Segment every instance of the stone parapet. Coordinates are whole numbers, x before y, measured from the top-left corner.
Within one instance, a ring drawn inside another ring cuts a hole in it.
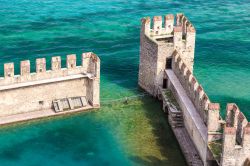
[[[230,124],[227,124],[224,128],[222,147],[221,165],[224,166],[232,165],[233,166],[240,166],[244,165],[248,162],[250,151],[250,123],[246,121],[246,123],[239,125],[235,127]],[[239,140],[239,130],[241,139]]]
[[[76,54],[68,55],[66,59],[66,68],[61,68],[61,56],[56,56],[51,58],[51,70],[46,69],[46,58],[38,58],[35,62],[35,73],[30,73],[30,60],[20,61],[20,75],[14,75],[14,63],[8,63],[4,64],[4,77],[0,77],[0,97],[1,101],[0,108],[0,117],[8,116],[16,114],[51,109],[53,108],[52,101],[65,98],[73,98],[81,96],[85,97],[89,105],[95,108],[100,107],[100,60],[98,56],[91,52],[82,54],[82,65],[78,66],[76,64]]]
[[[205,124],[207,125],[208,117],[208,106],[210,103],[210,101],[207,95],[204,90],[195,77],[187,67],[182,59],[181,55],[180,54],[176,49],[175,52],[173,54],[172,69],[180,81],[185,90],[193,103],[197,109]]]
[[[174,32],[182,32],[180,33],[184,35],[180,37],[185,40],[186,40],[186,34],[196,33],[195,29],[191,22],[182,14],[177,14],[176,17],[176,22],[173,14],[168,14],[163,17],[161,16],[154,16],[152,20],[150,19],[152,18],[148,17],[142,18],[141,23],[142,21],[142,29],[145,34],[152,37],[154,36],[173,35]],[[151,24],[151,20],[152,22],[152,27]],[[163,20],[164,18],[164,22],[163,24]]]
[[[246,161],[248,156],[250,153],[250,124],[247,120],[245,116],[240,110],[236,104],[232,103],[227,104],[226,118],[225,122],[220,116],[220,103],[211,103],[207,95],[204,90],[195,77],[189,70],[186,66],[184,62],[180,53],[176,50],[173,54],[172,69],[180,81],[186,92],[196,108],[203,120],[207,127],[208,137],[208,142],[222,140],[222,151],[221,164],[222,166],[233,165],[238,166],[242,165],[244,161]],[[220,134],[223,128],[225,125],[223,134]]]
[[[164,16],[154,16],[152,20],[148,17],[142,19],[140,39],[140,59],[138,83],[140,87],[141,87],[153,96],[158,96],[158,87],[167,88],[174,92],[176,92],[170,87],[173,87],[165,73],[170,72],[170,71],[175,74],[188,97],[194,106],[195,112],[201,120],[206,129],[205,134],[207,139],[205,144],[217,145],[218,143],[220,147],[216,150],[217,154],[219,149],[223,151],[223,152],[215,155],[202,156],[205,165],[206,160],[211,163],[214,159],[219,164],[223,166],[235,166],[242,165],[250,153],[249,147],[250,145],[250,127],[249,123],[244,115],[235,103],[231,103],[227,105],[226,117],[225,121],[220,115],[220,104],[211,102],[203,87],[197,80],[193,73],[195,43],[196,31],[194,27],[184,14],[178,13],[175,18],[172,14]],[[190,131],[190,135],[193,136],[194,125],[186,123],[185,126]],[[211,151],[209,146],[203,149],[208,148],[208,151]],[[193,141],[198,142],[194,138]],[[194,115],[192,117],[187,119],[192,119]]]
[[[46,69],[46,59],[44,58],[40,58],[36,59],[36,66],[35,73],[31,73],[30,70],[30,62],[29,60],[25,60],[20,62],[20,75],[15,75],[14,72],[14,63],[5,63],[4,66],[4,77],[0,77],[0,86],[26,82],[32,81],[36,81],[46,79],[50,79],[54,78],[67,76],[70,75],[83,73],[94,77],[100,73],[100,69],[97,67],[96,69],[97,64],[100,60],[99,59],[94,53],[90,52],[88,53],[83,53],[82,60],[82,65],[80,66],[76,66],[76,56],[75,54],[69,55],[67,56],[67,60],[66,64],[67,68],[61,68],[61,58],[60,56],[56,56],[51,58],[51,69],[49,70]]]
[[[171,67],[171,59],[173,52],[175,49],[182,53],[183,53],[183,60],[186,66],[192,74],[193,70],[194,53],[195,45],[195,31],[188,31],[187,33],[187,28],[183,29],[183,25],[177,25],[173,14],[168,14],[163,17],[161,16],[154,16],[152,19],[149,17],[142,18],[141,22],[140,45],[140,62],[139,69],[138,82],[139,86],[151,94],[151,95],[156,96],[158,87],[163,85],[162,79],[163,75],[165,69]],[[185,27],[193,27],[191,23],[186,19]]]

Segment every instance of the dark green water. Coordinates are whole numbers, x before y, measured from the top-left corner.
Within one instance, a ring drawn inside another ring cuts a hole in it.
[[[236,102],[249,119],[250,113],[248,109],[250,105],[250,70],[249,66],[250,60],[250,17],[249,13],[250,5],[248,0],[235,1],[231,0],[198,1],[138,0],[73,0],[10,0],[0,0],[0,73],[3,73],[3,63],[12,61],[16,64],[15,73],[19,73],[19,60],[31,59],[34,72],[34,60],[39,57],[46,57],[48,62],[51,56],[58,55],[63,55],[63,66],[65,66],[65,58],[67,54],[76,53],[80,57],[81,52],[92,51],[99,55],[102,61],[101,68],[101,94],[102,102],[140,94],[137,89],[137,78],[138,66],[140,18],[145,16],[162,15],[169,13],[184,12],[193,23],[197,30],[195,65],[195,73],[199,81],[203,86],[212,101],[219,102],[224,105],[228,102]],[[146,97],[145,99],[134,100],[128,105],[122,103],[104,104],[100,111],[46,121],[27,123],[17,126],[2,129],[0,135],[0,165],[8,166],[15,165],[28,165],[32,166],[43,165],[162,165],[184,165],[182,157],[174,138],[161,114],[159,104],[152,99]]]

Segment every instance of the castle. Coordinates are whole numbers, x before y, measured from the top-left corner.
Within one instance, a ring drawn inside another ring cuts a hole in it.
[[[149,93],[163,102],[163,109],[168,115],[169,122],[184,154],[189,165],[196,166],[204,165],[207,166],[213,165],[228,166],[250,166],[250,124],[244,115],[234,103],[227,104],[226,117],[225,121],[220,115],[220,105],[211,101],[193,74],[193,69],[196,31],[194,27],[188,19],[182,14],[177,14],[175,22],[174,15],[170,14],[165,16],[163,21],[161,16],[154,16],[151,29],[151,19],[148,17],[142,19],[142,23],[140,35],[140,60],[138,82],[139,86]],[[42,58],[36,59],[36,73],[30,73],[30,61],[20,61],[20,75],[14,75],[14,63],[8,63],[4,64],[4,77],[0,78],[0,125],[21,121],[75,112],[100,107],[100,58],[92,52],[82,54],[82,66],[76,66],[76,55],[74,54],[67,56],[66,64],[67,68],[61,68],[61,56],[52,57],[51,62],[51,70],[47,70],[46,59]]]
[[[61,68],[61,56],[51,57],[51,70],[46,70],[46,59],[42,58],[36,59],[35,66],[36,64],[36,73],[30,73],[30,60],[20,61],[20,75],[14,75],[14,63],[8,63],[4,64],[4,77],[0,78],[0,99],[1,97],[0,106],[0,124],[4,124],[9,123],[50,116],[79,111],[92,108],[100,108],[100,102],[99,96],[100,86],[100,60],[98,56],[91,52],[82,54],[82,63],[80,67],[76,65],[76,54],[67,55],[66,64],[67,68]]]
[[[244,115],[234,103],[227,104],[226,119],[224,120],[220,115],[220,105],[217,103],[212,103],[202,87],[193,74],[194,53],[196,30],[189,20],[182,14],[177,14],[175,22],[174,15],[165,15],[164,22],[161,16],[154,16],[152,26],[150,17],[142,19],[140,38],[140,58],[138,82],[139,86],[149,93],[163,101],[163,110],[168,113],[169,122],[175,134],[186,159],[189,165],[208,165],[237,166],[250,165],[250,124]],[[165,97],[169,90],[176,103],[170,100],[171,97]]]

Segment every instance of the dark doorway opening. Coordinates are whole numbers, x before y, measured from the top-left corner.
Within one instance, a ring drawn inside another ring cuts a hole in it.
[[[169,109],[168,106],[165,106],[165,112],[168,116],[169,113]]]
[[[166,89],[167,87],[167,79],[165,77],[163,80],[163,89]]]
[[[166,61],[166,69],[172,69],[172,58],[167,58]]]

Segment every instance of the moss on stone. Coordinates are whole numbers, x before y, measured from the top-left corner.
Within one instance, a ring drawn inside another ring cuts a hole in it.
[[[220,160],[220,155],[222,152],[222,140],[218,140],[216,141],[210,142],[209,144],[209,148],[211,151],[215,159],[218,161]]]
[[[166,96],[168,101],[172,104],[178,109],[180,109],[179,105],[171,91],[168,89],[165,90],[165,94]]]

